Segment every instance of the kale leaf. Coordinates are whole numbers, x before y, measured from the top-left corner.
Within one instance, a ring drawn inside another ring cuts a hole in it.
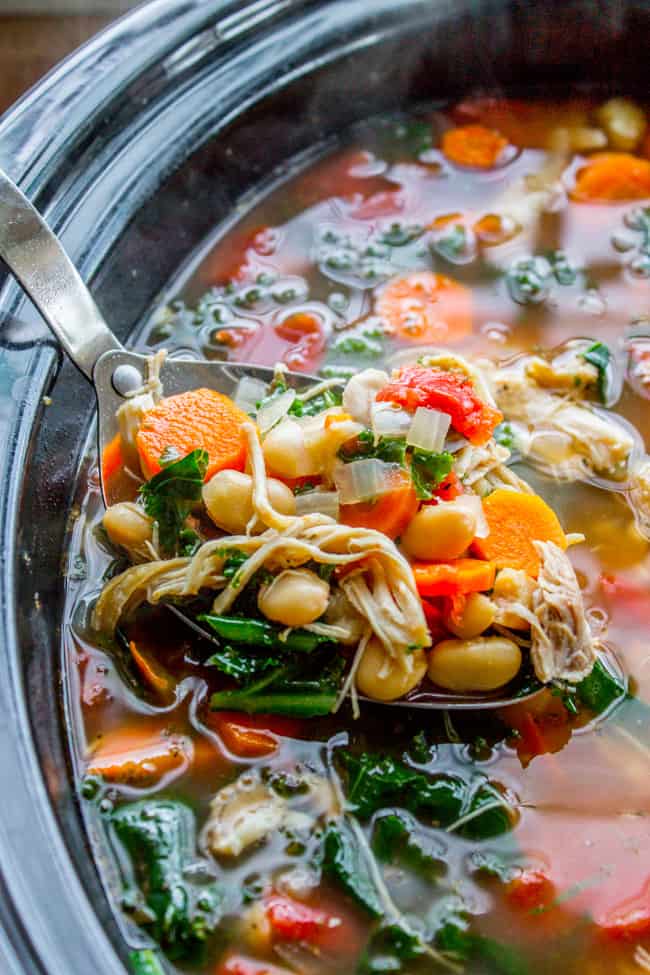
[[[432,825],[449,826],[462,817],[471,817],[457,830],[461,835],[474,839],[486,838],[508,832],[512,825],[507,804],[499,801],[501,795],[490,783],[477,780],[466,782],[459,777],[445,774],[429,775],[413,769],[392,757],[362,753],[359,757],[345,751],[340,756],[347,773],[348,801],[360,819],[368,819],[375,812],[387,806],[396,806],[429,818]]]
[[[342,389],[336,388],[332,388],[326,390],[319,394],[309,398],[305,398],[297,395],[288,412],[292,415],[299,417],[306,416],[313,416],[318,414],[329,408],[341,405],[342,401]]]
[[[218,691],[211,696],[210,706],[212,710],[235,710],[250,713],[268,713],[302,717],[324,716],[330,713],[337,699],[346,660],[339,654],[332,654],[331,644],[322,651],[307,655],[293,654],[281,665],[264,674],[255,682],[233,690]]]
[[[129,954],[129,959],[130,965],[133,975],[165,975],[164,971],[156,953],[150,949],[141,949],[133,951]]]
[[[199,883],[188,879],[186,872],[188,866],[197,862],[194,814],[189,807],[180,802],[162,799],[146,799],[122,806],[113,813],[110,820],[114,834],[128,856],[138,889],[125,898],[125,909],[131,909],[171,959],[201,960],[206,940],[214,932],[225,911],[225,891],[213,881]]]
[[[197,501],[201,500],[201,494],[208,463],[208,452],[201,449],[196,449],[183,458],[169,460],[165,454],[159,458],[163,469],[140,488],[140,496],[146,513],[158,523],[160,544],[166,552],[175,554],[178,550],[185,521]]]
[[[434,880],[444,873],[446,846],[440,839],[418,823],[410,814],[401,811],[382,814],[375,820],[372,837],[372,849],[379,860],[388,863],[395,863],[411,870],[429,880]]]
[[[352,443],[345,444],[339,449],[338,456],[344,463],[370,458],[375,458],[388,463],[394,463],[402,466],[406,466],[406,452],[407,446],[404,438],[390,437],[380,437],[376,444],[374,435],[371,430],[362,430]]]
[[[418,500],[430,500],[434,495],[434,491],[452,470],[453,456],[447,452],[436,453],[414,448],[411,457],[411,475]]]
[[[383,909],[367,863],[354,832],[345,817],[329,823],[325,835],[323,849],[323,871],[332,877],[374,918],[383,917]]]
[[[596,714],[600,714],[612,705],[615,701],[620,700],[626,696],[626,687],[600,660],[596,661],[590,674],[575,686],[575,693],[581,703]]]
[[[596,367],[598,374],[597,386],[600,400],[603,404],[607,402],[608,386],[608,371],[611,358],[611,353],[607,345],[599,341],[597,341],[581,354],[583,359],[590,364]]]

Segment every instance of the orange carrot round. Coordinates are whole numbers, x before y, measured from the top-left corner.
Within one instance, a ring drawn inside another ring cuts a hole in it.
[[[339,521],[352,527],[361,527],[378,530],[394,540],[401,535],[417,511],[419,503],[410,477],[404,472],[399,472],[399,480],[394,489],[374,501],[361,502],[340,506]]]
[[[376,313],[383,319],[386,329],[400,339],[421,343],[432,343],[458,341],[472,331],[472,302],[470,290],[448,277],[425,270],[403,275],[389,281],[380,294],[376,302]]]
[[[490,534],[485,538],[475,539],[472,546],[474,553],[481,558],[490,560],[498,568],[508,567],[525,571],[536,578],[540,567],[540,560],[532,541],[552,541],[562,549],[567,547],[566,538],[556,514],[539,495],[523,493],[506,488],[499,488],[483,499],[483,507]]]
[[[593,154],[578,172],[575,185],[570,195],[575,202],[592,203],[623,202],[650,199],[650,161],[627,153],[606,152]]]
[[[243,423],[249,421],[249,417],[226,396],[213,390],[201,388],[165,398],[145,415],[136,439],[142,469],[145,477],[150,478],[161,470],[160,458],[166,448],[173,448],[181,457],[198,448],[206,449],[209,456],[206,481],[223,468],[243,470],[246,458],[246,447],[245,438],[241,428]]]
[[[289,737],[296,737],[300,734],[301,726],[299,721],[279,716],[261,715],[250,715],[229,711],[207,712],[206,723],[216,730],[227,749],[239,757],[252,758],[266,756],[276,751],[279,745],[278,736]]]
[[[447,159],[456,164],[461,166],[486,169],[491,168],[498,164],[504,151],[508,145],[508,141],[497,131],[478,124],[474,124],[452,129],[444,133],[442,140],[442,150]]]

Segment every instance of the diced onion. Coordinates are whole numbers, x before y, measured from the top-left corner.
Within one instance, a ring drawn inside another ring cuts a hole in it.
[[[370,500],[394,490],[396,477],[402,473],[401,468],[395,464],[389,464],[374,458],[368,458],[337,466],[334,473],[334,481],[339,493],[341,504],[351,504]]]
[[[248,376],[243,376],[239,381],[233,398],[236,405],[245,412],[249,414],[255,414],[257,409],[257,404],[268,395],[268,384],[258,379]]]
[[[332,517],[338,521],[340,500],[339,493],[335,491],[314,490],[297,495],[295,499],[296,509],[296,514],[299,516],[315,513],[327,515]]]
[[[470,445],[469,441],[464,437],[458,435],[447,440],[443,447],[445,451],[452,454],[456,453]]]
[[[451,417],[447,414],[440,411],[419,406],[416,411],[407,435],[407,443],[411,446],[433,453],[438,453],[443,450],[447,434],[451,424]]]
[[[279,422],[282,418],[286,416],[296,397],[295,390],[289,389],[284,392],[259,409],[257,416],[257,424],[262,435],[266,433]]]
[[[371,407],[371,426],[376,441],[381,437],[405,437],[411,425],[412,416],[402,409],[390,403],[380,402],[374,402]]]
[[[486,538],[490,533],[489,526],[485,515],[481,498],[478,495],[466,493],[459,496],[449,503],[457,507],[463,508],[473,515],[475,522],[475,538]]]

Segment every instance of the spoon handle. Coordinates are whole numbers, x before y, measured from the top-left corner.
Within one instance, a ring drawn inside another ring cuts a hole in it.
[[[85,284],[64,250],[62,244],[34,207],[8,176],[0,169],[0,257],[28,295],[71,360],[91,382],[95,364],[104,352],[123,348],[108,327]]]

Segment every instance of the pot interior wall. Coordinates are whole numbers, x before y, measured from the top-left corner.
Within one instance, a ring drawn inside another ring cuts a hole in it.
[[[560,95],[586,83],[628,91],[642,88],[650,14],[647,4],[561,0],[555,3],[416,3],[402,26],[384,3],[366,17],[363,29],[367,42],[304,73],[277,49],[268,92],[259,102],[242,82],[241,103],[250,97],[252,106],[221,126],[219,90],[213,89],[211,107],[203,109],[200,132],[192,134],[195,144],[179,145],[176,166],[161,172],[155,132],[151,134],[151,167],[157,190],[136,205],[129,221],[114,240],[91,283],[98,302],[123,339],[131,335],[209,231],[228,218],[235,203],[252,195],[278,168],[362,118],[483,89],[536,89],[551,85]],[[15,474],[23,479],[17,528],[20,559],[15,607],[28,714],[52,802],[71,855],[108,928],[113,923],[89,855],[68,771],[63,714],[60,699],[60,624],[64,583],[62,573],[68,518],[75,497],[81,453],[93,409],[92,391],[68,363],[55,370],[49,394],[53,404],[42,411],[31,436],[26,469]],[[122,120],[118,110],[102,132],[89,133],[84,152],[90,154],[96,141],[117,137]],[[209,89],[214,55],[193,66],[194,81]],[[155,91],[156,75],[144,79],[139,94]],[[315,35],[312,43],[314,60],[326,54]],[[80,232],[90,238],[94,228],[85,225]],[[83,165],[83,153],[73,166]]]

